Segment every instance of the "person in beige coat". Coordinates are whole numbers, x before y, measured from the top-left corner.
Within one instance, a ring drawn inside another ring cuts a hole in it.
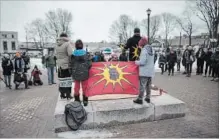
[[[70,99],[72,99],[71,92],[72,85],[71,68],[70,63],[71,65],[71,57],[73,49],[73,45],[71,41],[69,39],[67,35],[68,34],[63,33],[59,36],[61,37],[57,39],[57,43],[56,52],[57,59],[58,73],[58,77],[60,82],[59,87],[60,95],[61,99],[65,98]]]

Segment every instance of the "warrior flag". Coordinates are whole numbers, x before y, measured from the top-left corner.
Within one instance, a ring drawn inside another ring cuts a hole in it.
[[[97,62],[92,64],[92,68],[90,70],[89,76],[87,89],[86,94],[87,92],[88,97],[97,95],[114,94],[126,94],[137,95],[139,92],[139,87],[138,70],[138,66],[133,62]]]

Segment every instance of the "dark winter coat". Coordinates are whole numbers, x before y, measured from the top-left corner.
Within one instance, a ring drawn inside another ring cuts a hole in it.
[[[119,61],[123,61],[127,62],[128,60],[127,55],[125,54],[121,54],[119,57]]]
[[[205,53],[201,47],[196,53],[196,56],[197,60],[204,60],[205,54]]]
[[[177,58],[176,53],[170,53],[167,58],[167,62],[170,64],[175,64],[177,62]]]
[[[74,50],[72,54],[71,61],[72,72],[72,76],[73,80],[79,81],[83,81],[88,79],[89,77],[89,70],[91,67],[91,61],[90,61],[88,56],[85,50],[81,49],[77,50]]]
[[[209,51],[206,53],[205,52],[204,60],[209,64],[211,64],[211,57],[213,53]]]
[[[166,57],[165,56],[161,54],[159,58],[159,64],[165,64],[166,62]]]
[[[211,59],[212,67],[218,67],[219,65],[219,52],[216,52],[212,54]]]
[[[23,59],[21,58],[15,58],[14,62],[14,66],[15,72],[22,72],[23,74],[25,67],[25,63]]]
[[[27,55],[23,55],[21,56],[24,61],[25,65],[25,68],[26,70],[30,69],[30,64],[29,66],[30,62],[30,57]]]
[[[13,64],[11,60],[6,58],[3,58],[2,61],[2,63],[3,75],[7,75],[10,76],[12,71],[13,71]]]
[[[137,58],[134,53],[135,52],[135,48],[138,49],[138,52],[137,52],[140,56],[141,51],[141,50],[142,49],[138,48],[138,44],[141,38],[141,36],[135,36],[134,34],[134,36],[128,39],[126,44],[125,49],[130,49],[129,52],[129,59],[130,61],[134,61],[138,59],[140,57],[138,56]]]
[[[194,52],[193,50],[186,50],[184,53],[184,57],[186,65],[187,63],[191,63],[191,64],[195,61],[195,57]]]

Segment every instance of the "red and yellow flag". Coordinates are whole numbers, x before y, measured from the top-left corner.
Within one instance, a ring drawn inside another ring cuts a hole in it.
[[[97,95],[112,94],[126,94],[137,95],[139,92],[139,87],[138,70],[138,66],[133,62],[98,62],[92,64],[92,68],[90,70],[90,76],[88,80],[87,92],[85,93],[89,96],[88,97]]]

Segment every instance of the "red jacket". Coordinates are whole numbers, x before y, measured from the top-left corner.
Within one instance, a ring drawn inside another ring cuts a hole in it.
[[[39,70],[33,70],[32,72],[33,80],[41,80],[40,77],[40,75],[42,75],[41,71]]]

